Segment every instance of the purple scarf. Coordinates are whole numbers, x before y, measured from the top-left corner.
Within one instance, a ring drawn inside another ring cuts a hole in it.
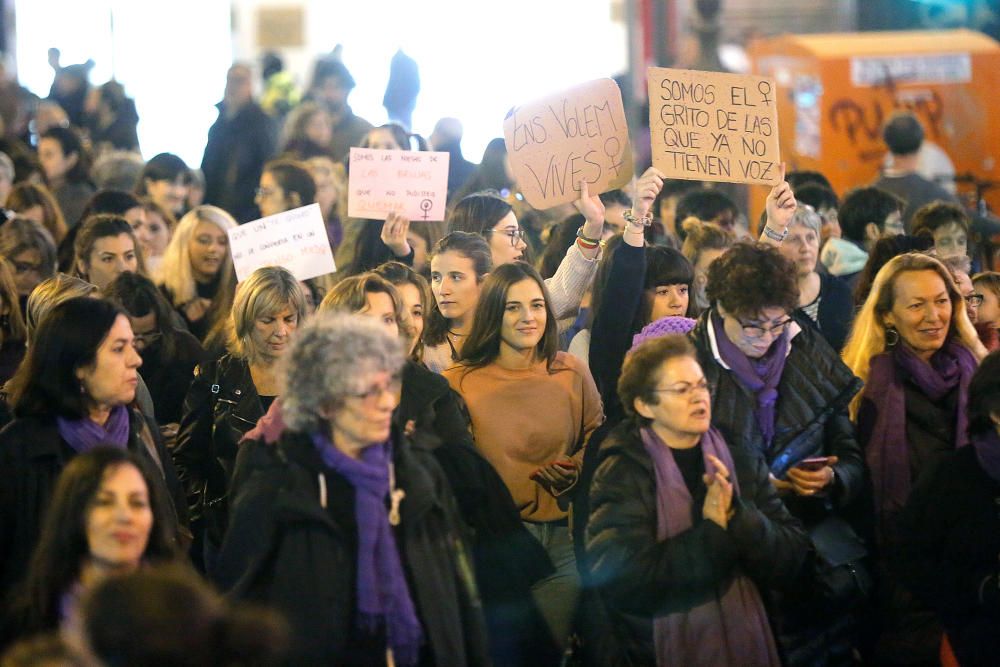
[[[654,642],[658,666],[677,665],[753,666],[780,665],[767,617],[755,584],[747,576],[736,573],[726,591],[718,590],[714,599],[692,609],[653,618]],[[651,428],[641,428],[642,443],[653,462],[656,484],[657,524],[657,540],[663,542],[692,528],[692,498],[670,450]],[[729,449],[720,434],[713,428],[703,435],[700,441],[706,470],[710,469],[708,454],[718,457],[730,471],[735,495],[740,491]]]
[[[950,341],[932,356],[930,364],[923,362],[905,345],[897,345],[890,351],[871,358],[869,375],[863,396],[875,406],[875,418],[866,447],[866,458],[872,476],[878,516],[882,535],[885,537],[886,519],[903,508],[909,496],[911,485],[909,446],[906,436],[906,414],[904,380],[909,379],[932,401],[940,401],[953,390],[958,389],[958,405],[955,428],[955,448],[968,444],[966,407],[968,384],[977,366],[976,360],[970,351],[954,341]]]
[[[397,664],[409,666],[418,663],[423,633],[408,589],[394,535],[389,522],[386,501],[390,491],[391,446],[388,442],[372,445],[362,450],[360,460],[352,459],[335,447],[326,435],[315,433],[312,439],[325,465],[342,475],[355,489],[355,515],[358,534],[357,589],[358,624],[364,631],[373,632],[384,625],[388,643]]]
[[[971,442],[975,450],[978,462],[985,472],[995,481],[1000,483],[1000,435],[995,429],[984,435],[980,435]]]
[[[56,418],[58,430],[62,439],[68,443],[73,450],[79,454],[85,453],[100,445],[111,446],[121,449],[127,448],[130,430],[130,416],[129,409],[123,405],[118,405],[111,409],[109,417],[103,426],[98,424],[87,417],[79,419],[68,419],[61,417]]]
[[[768,449],[771,445],[775,432],[775,416],[778,393],[777,387],[780,382],[787,357],[790,343],[790,335],[788,325],[779,338],[774,341],[764,356],[759,359],[750,359],[727,337],[721,317],[713,311],[711,319],[720,356],[733,372],[741,383],[756,395],[754,414]]]

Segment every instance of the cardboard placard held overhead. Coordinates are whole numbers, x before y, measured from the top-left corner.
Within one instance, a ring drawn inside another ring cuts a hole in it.
[[[444,219],[447,194],[449,154],[445,152],[386,150],[355,148],[350,149],[348,215],[355,218],[385,220],[390,212],[402,213],[412,221],[440,221]]]
[[[576,200],[579,196],[579,181],[587,180],[589,194],[594,195],[625,186],[633,175],[633,163],[627,124],[620,89],[612,79],[599,79],[512,109],[504,120],[504,137],[510,163],[520,190],[530,204],[537,209],[545,209]]]
[[[242,282],[256,269],[266,266],[280,266],[288,270],[300,281],[335,272],[336,268],[324,221],[318,204],[312,204],[244,224],[228,231],[230,246],[238,281]]]
[[[777,88],[773,79],[766,77],[663,68],[650,68],[646,71],[650,104],[650,128],[653,165],[669,178],[750,183],[772,185],[779,181],[780,156],[776,99]]]

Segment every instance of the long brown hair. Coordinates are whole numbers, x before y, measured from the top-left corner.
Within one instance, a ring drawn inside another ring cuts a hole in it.
[[[495,361],[500,354],[501,332],[509,289],[515,284],[525,280],[532,280],[537,284],[545,299],[546,321],[543,335],[536,347],[536,360],[544,360],[550,368],[558,350],[558,330],[548,291],[538,272],[528,263],[520,261],[501,265],[488,275],[484,282],[475,313],[473,327],[463,347],[460,363],[469,370],[486,366]]]
[[[457,231],[450,233],[437,242],[431,254],[432,258],[443,254],[452,251],[472,261],[477,282],[482,282],[485,275],[489,273],[492,266],[492,256],[488,244],[482,236],[473,233]],[[436,297],[431,299],[430,310],[425,322],[425,326],[423,338],[425,343],[430,346],[438,345],[446,341],[449,325],[449,321],[441,314]]]

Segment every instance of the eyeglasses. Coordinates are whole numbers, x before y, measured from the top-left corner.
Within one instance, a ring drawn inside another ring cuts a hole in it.
[[[738,319],[736,320],[740,325],[744,334],[751,338],[761,338],[769,332],[775,337],[780,336],[788,324],[792,322],[792,318],[789,317],[782,321],[775,324],[769,328],[765,328],[760,326],[746,324]]]
[[[499,233],[509,237],[511,241],[512,246],[516,247],[519,241],[522,240],[526,241],[527,237],[525,231],[518,229],[514,229],[510,230],[486,230],[486,233]]]
[[[133,335],[133,344],[136,350],[143,350],[160,340],[163,335],[159,330],[151,332]]]
[[[975,293],[973,294],[965,295],[964,298],[967,303],[973,307],[977,308],[983,304],[985,298],[983,294]]]
[[[259,187],[255,189],[255,198],[265,198],[270,197],[276,194],[276,189]]]
[[[690,399],[696,392],[712,394],[715,388],[713,384],[704,379],[695,384],[681,383],[675,387],[657,388],[652,390],[653,393],[666,393],[681,398],[686,398]]]
[[[387,383],[379,385],[373,385],[364,391],[355,393],[349,393],[347,396],[358,399],[370,404],[374,403],[381,398],[383,394],[387,392],[396,396],[401,391],[402,381],[402,376],[397,374],[391,377]]]

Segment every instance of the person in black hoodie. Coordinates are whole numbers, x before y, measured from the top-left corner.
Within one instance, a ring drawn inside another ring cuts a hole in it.
[[[294,664],[354,665],[369,664],[473,666],[489,664],[482,615],[457,509],[447,481],[431,454],[411,444],[406,435],[392,426],[392,414],[399,401],[404,353],[400,340],[381,325],[356,316],[320,313],[300,330],[289,356],[284,376],[283,419],[287,425],[276,445],[253,439],[240,445],[233,485],[233,514],[213,578],[236,597],[268,603],[285,613],[293,630]]]

